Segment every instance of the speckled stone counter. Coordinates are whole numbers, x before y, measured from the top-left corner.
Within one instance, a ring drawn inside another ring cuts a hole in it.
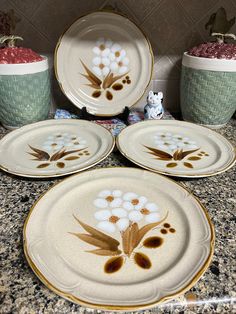
[[[61,180],[38,180],[21,178],[0,171],[0,313],[99,313],[106,313],[96,310],[86,309],[61,298],[46,288],[33,273],[28,265],[24,256],[22,235],[23,225],[30,208],[40,195],[56,182]],[[184,186],[191,190],[201,201],[203,205],[207,208],[215,228],[216,236],[215,251],[212,264],[200,280],[189,292],[167,304],[160,305],[152,310],[144,311],[144,313],[236,313],[236,266],[235,254],[236,250],[235,240],[236,220],[235,216],[236,204],[236,175],[235,166],[225,173],[215,176],[201,179],[177,180]],[[110,166],[134,166],[117,152],[113,152],[108,158],[96,166],[96,168]],[[229,124],[217,131],[236,144],[236,121],[232,119]],[[0,127],[0,139],[8,132]]]

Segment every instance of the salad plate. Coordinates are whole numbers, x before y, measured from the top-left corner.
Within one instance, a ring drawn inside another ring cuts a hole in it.
[[[32,207],[24,225],[24,251],[28,262],[34,272],[47,287],[59,295],[71,301],[87,307],[110,310],[139,310],[152,307],[161,302],[167,301],[185,292],[193,286],[209,266],[213,254],[214,244],[214,229],[205,209],[194,196],[180,185],[166,177],[141,169],[116,167],[91,170],[71,176],[48,190]]]
[[[80,108],[85,107],[90,114],[101,116],[112,116],[121,113],[126,106],[130,107],[136,103],[143,95],[151,80],[153,67],[153,55],[151,46],[148,40],[138,26],[133,23],[126,17],[118,13],[103,11],[98,11],[87,15],[80,18],[70,26],[61,37],[58,42],[55,52],[55,69],[57,78],[61,88],[64,93],[70,100],[75,105]]]
[[[63,119],[58,120],[48,120],[39,122],[24,126],[6,135],[0,142],[0,169],[13,174],[26,177],[36,177],[40,178],[49,177],[56,177],[66,175],[84,170],[93,166],[108,156],[113,149],[115,142],[111,132],[96,123],[81,120]]]
[[[138,123],[130,126],[121,131],[117,139],[117,147],[124,156],[136,164],[142,167],[152,171],[172,176],[181,177],[203,177],[215,175],[223,172],[232,167],[235,163],[235,150],[233,146],[228,140],[218,133],[210,129],[192,123],[174,120],[151,120]]]

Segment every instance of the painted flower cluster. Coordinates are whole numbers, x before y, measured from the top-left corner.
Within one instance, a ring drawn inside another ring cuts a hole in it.
[[[82,137],[75,134],[69,133],[55,133],[55,134],[48,136],[44,142],[42,146],[43,149],[49,152],[54,152],[59,150],[63,148],[72,149],[82,149],[86,148],[87,141],[82,138]]]
[[[96,45],[93,49],[94,57],[92,61],[93,63],[93,71],[97,76],[102,77],[106,77],[109,72],[116,73],[121,75],[127,73],[129,69],[128,70],[129,60],[125,50],[119,44],[112,41],[113,40],[103,38],[99,38],[96,43]]]
[[[163,132],[161,133],[157,133],[154,135],[154,139],[158,149],[172,152],[178,149],[189,150],[193,150],[198,148],[197,143],[189,138],[179,134],[175,134],[168,132]]]
[[[103,190],[99,192],[99,193],[93,203],[97,210],[94,215],[95,219],[98,221],[97,226],[99,229],[109,233],[113,233],[117,230],[124,231],[128,228],[130,224],[139,222],[144,219],[146,223],[152,223],[160,221],[161,218],[158,206],[154,203],[149,201],[145,196],[140,196],[133,192],[128,192],[124,193],[120,190]]]

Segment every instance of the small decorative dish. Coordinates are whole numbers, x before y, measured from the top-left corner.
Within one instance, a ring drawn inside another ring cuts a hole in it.
[[[113,149],[115,141],[111,133],[103,127],[92,122],[80,120],[74,120],[63,119],[59,120],[48,120],[27,125],[15,130],[3,137],[0,143],[0,169],[13,174],[26,177],[36,177],[40,178],[49,177],[56,177],[66,175],[84,170],[93,166],[108,156]]]
[[[138,123],[130,126],[121,131],[117,138],[117,147],[123,155],[136,164],[146,169],[156,172],[172,176],[181,177],[203,177],[215,175],[224,172],[233,166],[235,162],[235,150],[233,146],[228,140],[218,133],[205,127],[200,126],[192,123],[173,120],[165,120],[157,121],[153,120]]]
[[[140,310],[153,307],[159,303],[169,300],[183,293],[192,287],[202,275],[209,265],[213,254],[214,244],[214,229],[205,209],[195,197],[181,186],[164,176],[140,169],[116,167],[91,170],[69,177],[53,187],[40,198],[31,209],[24,226],[24,251],[29,264],[34,272],[47,287],[68,300],[92,308],[111,310]]]
[[[151,80],[153,67],[153,55],[150,43],[141,30],[125,16],[114,12],[98,11],[82,17],[72,24],[59,40],[55,52],[55,67],[56,75],[62,90],[74,105],[80,108],[85,107],[89,113],[99,116],[112,116],[120,113],[124,110],[125,106],[130,107],[136,103],[143,95]]]

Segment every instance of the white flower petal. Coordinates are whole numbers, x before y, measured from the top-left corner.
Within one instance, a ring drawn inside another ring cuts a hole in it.
[[[102,70],[103,75],[105,76],[109,73],[110,69],[108,67],[104,67]]]
[[[196,142],[191,140],[187,142],[189,142],[189,144],[195,145],[196,143]]]
[[[108,57],[110,53],[110,49],[109,48],[105,48],[101,53],[102,57]]]
[[[78,145],[73,145],[78,149],[84,149],[86,146],[83,144],[76,144]]]
[[[177,145],[171,145],[170,144],[169,149],[173,150],[177,149]]]
[[[123,208],[124,208],[129,211],[134,209],[134,205],[127,201],[128,202],[124,202],[123,204]]]
[[[111,202],[110,203],[110,207],[115,208],[116,207],[120,207],[122,203],[122,199],[120,198],[116,198]]]
[[[199,147],[195,145],[187,145],[185,146],[186,148],[191,150],[192,149],[196,149]]]
[[[103,191],[99,192],[98,196],[104,198],[106,198],[108,196],[112,195],[112,192],[109,190],[101,190]]]
[[[105,66],[109,66],[110,64],[110,59],[107,57],[102,58],[102,62],[101,60],[102,64],[104,64]]]
[[[98,223],[97,226],[100,229],[105,232],[112,233],[114,233],[116,229],[114,224],[110,223],[112,222],[104,221],[102,221]]]
[[[110,65],[110,69],[113,71],[117,71],[118,69],[118,64],[116,62],[112,62]]]
[[[129,64],[129,60],[126,56],[122,61],[123,64],[127,66]]]
[[[113,46],[113,41],[111,39],[107,39],[105,42],[105,46],[109,48],[111,48],[112,44]]]
[[[142,220],[143,216],[139,211],[131,211],[129,214],[129,219],[134,222],[138,222],[138,221]]]
[[[127,212],[122,208],[114,208],[116,209],[112,209],[112,214],[120,218],[123,218],[127,216]]]
[[[181,142],[178,142],[177,145],[177,147],[181,148],[185,146],[185,144]]]
[[[101,54],[101,50],[97,47],[95,47],[94,46],[93,51],[96,55],[100,55]]]
[[[102,221],[107,220],[111,217],[111,212],[108,210],[101,210],[94,213],[94,215],[95,219]]]
[[[152,213],[150,214],[145,216],[145,218],[146,222],[150,223],[157,222],[160,220],[160,214],[158,213]]]
[[[104,199],[100,198],[96,199],[95,199],[93,203],[96,207],[101,208],[106,208],[108,206],[108,202]]]
[[[120,51],[121,50],[121,46],[118,44],[116,43],[115,42],[111,48],[111,50],[114,54],[116,51]]]
[[[154,212],[158,210],[158,206],[154,203],[148,203],[145,205],[145,209],[146,207],[149,211]]]
[[[184,141],[188,141],[190,139],[188,137],[184,137],[183,140]]]
[[[42,146],[43,150],[50,151],[52,150],[52,147],[47,145],[44,145]]]
[[[112,193],[113,196],[116,197],[121,197],[122,195],[122,191],[120,190],[114,190]]]
[[[94,73],[98,76],[101,76],[102,74],[102,72],[100,68],[98,67],[94,67],[92,68]]]
[[[122,59],[126,56],[126,52],[123,48],[120,52],[120,57],[121,55]]]
[[[133,199],[137,199],[138,197],[138,195],[136,193],[132,192],[128,192],[124,194],[123,199],[127,201],[131,201]]]
[[[166,131],[165,136],[170,137],[172,136],[172,133],[168,132],[167,133]]]
[[[164,141],[162,140],[157,140],[155,141],[157,145],[163,145],[164,143]]]
[[[92,58],[94,59],[92,60],[94,65],[99,66],[97,65],[101,64],[102,60],[101,57],[94,57],[96,58]]]
[[[47,140],[51,141],[55,138],[53,136],[49,136],[48,135]]]
[[[158,145],[158,148],[161,150],[166,150],[166,146],[164,145]]]
[[[108,57],[110,57],[108,58],[112,61],[115,61],[116,58],[114,53],[111,52]]]
[[[119,230],[121,231],[125,231],[129,225],[129,220],[126,218],[122,218],[118,220],[116,224]]]
[[[119,69],[119,73],[122,74],[126,73],[128,70],[129,69],[125,66],[121,66]]]

